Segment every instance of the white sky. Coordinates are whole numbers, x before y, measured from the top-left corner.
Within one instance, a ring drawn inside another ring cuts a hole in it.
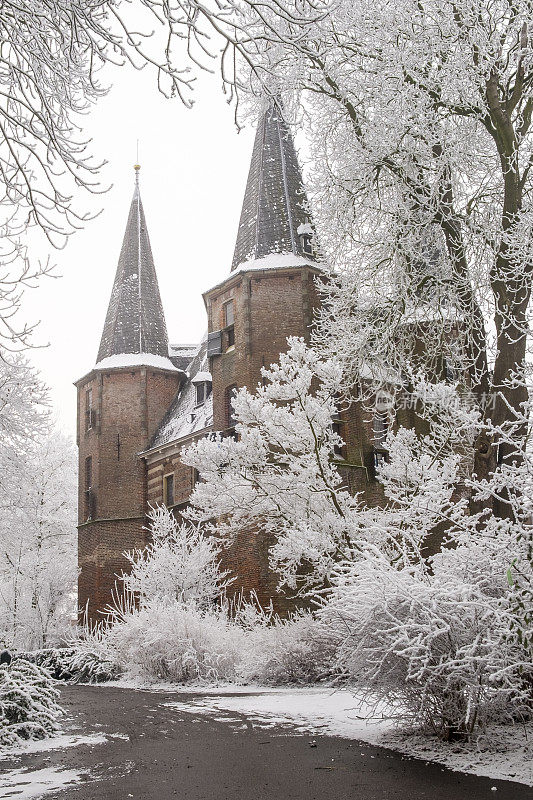
[[[133,191],[136,142],[139,138],[140,185],[145,213],[171,342],[197,342],[208,324],[201,294],[229,273],[255,131],[250,126],[238,134],[233,121],[233,109],[227,105],[217,75],[203,80],[193,110],[187,110],[178,100],[168,101],[158,94],[152,75],[128,69],[117,70],[112,90],[85,119],[86,134],[93,138],[93,152],[110,162],[103,172],[103,183],[114,184],[108,193],[91,200],[80,198],[94,209],[103,208],[101,215],[72,237],[64,250],[58,252],[44,244],[38,255],[45,257],[50,252],[63,277],[44,281],[38,289],[28,292],[24,305],[24,317],[31,321],[41,320],[35,339],[36,343],[49,343],[49,347],[28,354],[51,389],[51,396],[59,426],[67,433],[75,432],[75,389],[71,384],[94,366]]]

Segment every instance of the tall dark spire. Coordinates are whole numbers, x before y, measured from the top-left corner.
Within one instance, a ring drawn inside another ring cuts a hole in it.
[[[136,178],[134,192],[111,296],[103,331],[97,361],[98,363],[109,357],[124,354],[137,354],[142,353],[168,357],[168,338],[158,283],[139,188],[139,173],[140,167],[136,164],[135,169]]]
[[[240,220],[232,266],[232,271],[244,262],[261,258],[274,253],[286,253],[307,258],[313,257],[304,247],[304,241],[310,230],[308,219],[307,202],[299,165],[291,134],[283,118],[279,101],[272,100],[262,115],[257,130]]]

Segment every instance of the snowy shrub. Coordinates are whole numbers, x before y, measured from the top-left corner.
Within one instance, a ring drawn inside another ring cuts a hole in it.
[[[236,677],[236,669],[240,656],[246,646],[244,631],[229,618],[224,608],[201,608],[194,602],[152,600],[126,615],[109,629],[106,635],[106,642],[116,660],[124,669],[128,675],[146,680],[167,680],[175,683],[233,681]]]
[[[77,651],[72,647],[66,648],[49,648],[28,652],[16,652],[15,659],[23,659],[46,669],[55,680],[70,680],[72,677],[70,666],[71,662]]]
[[[137,550],[127,554],[131,567],[129,574],[123,574],[121,578],[126,595],[142,605],[152,600],[174,600],[186,602],[193,601],[200,607],[206,607],[223,594],[228,584],[227,573],[219,569],[220,542],[210,536],[205,536],[200,526],[189,523],[179,523],[166,507],[158,507],[151,510],[149,514],[151,541],[144,550]]]
[[[88,634],[86,629],[82,638],[76,640],[75,646],[60,648],[52,648],[29,652],[21,652],[16,654],[16,659],[23,659],[44,668],[54,679],[79,683],[98,683],[116,679],[121,673],[121,669],[113,660],[105,639],[105,628],[99,628]]]
[[[467,735],[490,722],[523,719],[533,711],[531,691],[532,667],[526,650],[508,637],[512,613],[505,568],[513,551],[513,538],[498,530],[495,535],[473,534],[432,558],[428,569],[423,563],[397,569],[384,560],[350,562],[338,567],[333,591],[319,616],[339,637],[338,663],[347,673],[354,684],[372,693],[380,703],[394,707],[395,716],[419,725],[423,723],[445,739]]]
[[[70,675],[70,680],[76,683],[100,683],[117,679],[122,674],[122,670],[105,647],[95,648],[84,642],[73,654],[67,664],[67,668]]]
[[[334,636],[309,612],[302,611],[285,620],[275,617],[267,624],[256,624],[248,631],[246,645],[240,667],[241,678],[246,682],[255,682],[266,685],[309,684],[333,678],[336,649]]]
[[[10,665],[0,665],[0,746],[13,745],[21,740],[42,739],[54,733],[57,729],[57,720],[61,713],[57,700],[59,693],[55,687],[49,673],[41,667],[24,659],[13,660]]]

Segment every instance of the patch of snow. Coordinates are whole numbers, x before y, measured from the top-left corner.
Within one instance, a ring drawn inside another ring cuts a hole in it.
[[[210,372],[204,371],[200,371],[196,373],[192,379],[192,383],[211,382],[212,384],[212,376]]]
[[[237,274],[249,271],[272,270],[281,269],[291,267],[298,267],[309,266],[319,270],[323,270],[324,266],[315,261],[295,254],[291,252],[273,253],[258,259],[253,259],[243,262],[235,269],[222,281],[212,288],[217,288],[222,285],[229,279]]]
[[[308,222],[302,223],[297,227],[297,234],[300,236],[304,235],[308,235],[313,236],[314,232],[312,225]]]
[[[30,800],[41,797],[48,792],[57,791],[80,781],[84,773],[77,770],[50,767],[42,769],[30,770],[18,769],[9,771],[0,775],[0,798],[17,798],[17,800]]]
[[[95,369],[100,369],[102,370],[114,368],[138,366],[144,366],[153,367],[175,372],[182,372],[173,365],[169,358],[152,354],[140,353],[126,353],[106,357],[95,365]]]
[[[188,368],[188,375],[190,379],[183,384],[179,394],[175,399],[152,440],[151,447],[156,447],[172,442],[189,435],[202,431],[211,427],[213,422],[213,400],[211,393],[204,403],[198,406],[196,402],[196,391],[195,382],[198,375],[210,376],[201,380],[211,380],[206,353],[207,349],[207,332],[198,351]]]
[[[164,704],[189,713],[219,713],[223,711],[244,714],[265,725],[293,725],[298,731],[358,740],[396,750],[410,756],[439,763],[453,770],[503,780],[510,780],[533,786],[533,724],[523,725],[494,726],[483,738],[465,743],[446,743],[430,736],[402,731],[395,728],[392,708],[390,718],[367,719],[373,708],[360,697],[347,690],[267,689],[257,690],[245,686],[211,690],[197,690],[197,697],[187,702],[172,702]]]
[[[404,312],[404,318],[407,323],[411,322],[449,322],[456,323],[464,319],[464,315],[459,312],[459,310],[453,307],[448,307],[433,305],[434,306],[427,305],[425,306],[419,306],[408,309]]]
[[[61,734],[40,740],[22,742],[18,745],[2,749],[0,756],[0,760],[3,758],[17,756],[22,754],[37,753],[80,746],[93,746],[107,743],[109,738],[116,738],[114,734],[110,737],[102,734],[91,734],[86,736]]]
[[[199,694],[193,703],[169,702],[164,705],[193,713],[200,711],[204,713],[217,712],[222,710],[249,715],[261,723],[271,725],[279,724],[284,725],[290,724],[300,731],[353,739],[361,739],[370,743],[377,744],[384,733],[392,729],[393,723],[392,719],[381,719],[370,723],[366,718],[371,711],[370,706],[347,690],[274,690],[270,689],[258,694],[248,695],[243,692],[237,696],[210,694],[203,697]]]

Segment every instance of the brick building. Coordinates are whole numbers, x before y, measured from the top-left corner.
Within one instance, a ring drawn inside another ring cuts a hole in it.
[[[314,312],[319,300],[315,282],[322,272],[315,250],[302,179],[292,138],[275,101],[265,110],[258,124],[231,269],[221,268],[221,281],[203,295],[207,313],[207,334],[199,345],[169,345],[154,263],[138,185],[138,166],[135,188],[95,369],[78,381],[79,511],[79,606],[94,620],[110,601],[116,577],[127,565],[122,552],[146,545],[145,516],[149,504],[164,503],[178,513],[185,507],[196,479],[195,471],[181,462],[179,453],[193,441],[213,430],[230,433],[233,427],[231,397],[235,387],[254,388],[261,379],[260,368],[277,360],[291,334],[309,338]],[[341,460],[346,481],[352,491],[364,491],[370,500],[379,501],[380,489],[373,477],[374,460],[380,455],[375,445],[383,433],[356,403],[337,422],[346,441]],[[275,606],[282,612],[289,602],[276,592],[276,577],[268,570],[267,543],[261,533],[243,532],[225,555],[225,566],[237,574],[236,589],[255,590],[262,602],[273,598]]]

